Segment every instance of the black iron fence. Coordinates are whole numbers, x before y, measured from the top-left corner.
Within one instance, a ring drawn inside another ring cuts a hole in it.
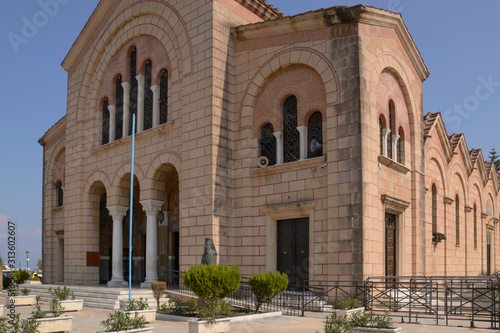
[[[363,281],[336,281],[306,280],[301,288],[292,288],[275,298],[271,303],[262,305],[262,311],[283,311],[285,315],[304,316],[306,311],[332,311],[337,307],[339,298],[358,298],[367,310],[380,313],[389,312],[392,316],[401,317],[411,323],[416,323],[423,318],[434,319],[436,324],[442,323],[449,324],[450,320],[467,320],[473,328],[476,322],[489,322],[491,328],[500,328],[500,280],[499,275],[483,277],[443,276],[426,277],[422,276],[393,276],[371,277]],[[255,298],[246,277],[242,277],[240,288],[235,292],[230,294],[226,300],[237,307],[255,308]],[[190,290],[184,286],[182,277],[183,272],[171,270],[163,270],[160,274],[161,279],[167,282],[167,290],[181,294],[195,296]]]

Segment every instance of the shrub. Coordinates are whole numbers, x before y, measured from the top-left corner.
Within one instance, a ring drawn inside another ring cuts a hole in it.
[[[31,312],[32,318],[36,319],[43,318],[46,316],[46,312],[42,311],[40,305],[40,296],[36,296],[36,301],[34,306],[34,310]]]
[[[183,301],[179,298],[177,298],[171,297],[173,298],[169,298],[169,306],[168,306],[164,303],[161,308],[161,312],[167,313],[178,314],[191,313],[195,312],[196,305],[196,301],[193,299],[188,300],[190,301]]]
[[[29,294],[30,290],[31,289],[24,288],[22,290],[21,288],[21,293],[25,296],[27,296]]]
[[[126,310],[127,311],[132,311],[145,310],[149,309],[149,306],[147,302],[147,298],[145,301],[142,297],[138,300],[131,299],[125,304]]]
[[[51,301],[50,305],[50,309],[53,314],[54,317],[59,317],[63,312],[64,314],[64,308],[61,304],[59,300],[55,298],[54,297]]]
[[[204,320],[210,323],[214,324],[220,315],[226,316],[230,314],[232,310],[232,306],[219,298],[215,298],[209,297],[211,298],[207,298],[206,303],[207,305],[198,309],[198,315],[197,315],[200,320]]]
[[[49,291],[53,297],[54,298],[61,300],[66,300],[67,298],[68,300],[70,293],[72,298],[74,301],[75,297],[73,291],[69,291],[71,290],[67,287],[65,285],[63,289],[62,290],[61,287],[59,287],[53,290],[52,288],[49,288]]]
[[[270,303],[274,297],[284,292],[288,285],[288,277],[286,274],[278,272],[268,272],[254,275],[250,277],[248,283],[252,288],[253,293],[255,294],[256,300],[256,312],[258,312],[260,307],[264,303]]]
[[[351,331],[351,327],[349,321],[343,316],[337,317],[335,311],[332,315],[327,317],[325,322],[324,331],[326,333],[350,333]]]
[[[347,310],[352,309],[359,308],[363,306],[362,302],[356,298],[340,298],[338,301],[338,308],[340,309]]]
[[[140,316],[136,313],[134,317],[131,317],[129,313],[125,313],[122,311],[116,311],[116,312],[108,314],[108,318],[100,323],[104,327],[106,332],[113,332],[124,331],[126,330],[143,328],[147,323],[144,316]]]
[[[230,293],[238,290],[241,279],[241,277],[238,266],[227,267],[229,266],[222,264],[217,265],[211,264],[209,265],[203,265],[193,266],[185,272],[183,279],[185,285],[195,293],[200,299],[219,298],[225,298]]]
[[[11,272],[10,275],[11,279],[15,281],[18,284],[20,284],[29,279],[30,276],[28,272],[23,270],[19,270],[17,271]]]
[[[163,295],[163,294],[166,289],[166,282],[160,281],[156,282],[152,282],[151,285],[155,299],[157,300],[157,309],[160,309],[160,299]]]
[[[2,279],[3,285],[3,289],[9,289],[9,287],[11,283],[11,281],[13,281],[12,277],[10,275],[8,276],[3,276]]]
[[[20,314],[17,314],[12,321],[12,325],[8,323],[9,319],[7,318],[0,318],[0,332],[5,333],[39,333],[38,327],[42,324],[33,318],[29,318],[23,321],[20,320]]]

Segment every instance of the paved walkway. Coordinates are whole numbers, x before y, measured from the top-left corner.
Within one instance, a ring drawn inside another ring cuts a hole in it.
[[[305,317],[297,317],[285,316],[261,319],[256,320],[249,322],[237,322],[231,324],[231,332],[245,333],[246,332],[259,332],[308,333],[323,332],[325,314],[319,313],[307,313]],[[86,308],[79,312],[74,312],[70,314],[73,318],[73,326],[72,333],[93,333],[104,328],[99,323],[106,319],[111,310],[104,310]],[[395,320],[395,323],[403,328],[402,332],[407,333],[464,333],[483,332],[481,333],[500,332],[500,330],[495,330],[487,329],[487,323],[482,324],[485,328],[480,329],[478,328],[473,329],[453,326],[445,326],[425,325],[432,324],[432,321],[424,322],[420,324],[401,324]],[[154,326],[154,332],[184,333],[188,333],[188,324],[185,322],[157,321],[149,325]],[[25,306],[20,306],[15,309],[20,313],[22,318],[29,317],[33,307]],[[42,310],[48,310],[48,304],[42,304]],[[5,300],[2,297],[0,304],[5,304]]]

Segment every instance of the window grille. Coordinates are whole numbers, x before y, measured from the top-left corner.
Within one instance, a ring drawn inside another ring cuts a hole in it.
[[[287,98],[283,106],[283,141],[284,163],[291,162],[299,160],[300,156],[299,147],[299,143],[300,135],[297,129],[297,98],[294,96],[290,96],[292,97]]]
[[[123,95],[122,78],[123,77],[119,76],[116,81],[116,93],[115,120],[115,140],[118,140],[122,138],[123,134]]]
[[[130,113],[129,124],[129,128],[128,133],[132,134],[132,127],[133,115],[137,114],[138,89],[138,82],[136,78],[137,73],[136,72],[136,50],[135,48],[131,51],[130,58],[130,96],[129,109]],[[137,125],[136,130],[137,132]]]
[[[264,126],[261,131],[261,138],[260,140],[261,154],[259,155],[267,157],[269,161],[268,165],[276,165],[276,138],[274,135],[274,130],[273,125],[269,123]]]
[[[380,144],[380,155],[384,155],[384,145],[383,126],[383,122],[381,117],[379,117],[379,126]]]
[[[57,191],[57,207],[62,207],[64,203],[64,191],[62,187],[62,183],[59,179],[56,184],[55,186]]]
[[[322,134],[322,116],[321,112],[317,111],[312,114],[309,118],[308,123],[308,144],[306,148],[308,151],[308,158],[318,157],[323,155],[323,150],[322,143],[323,145]]]
[[[393,111],[392,101],[390,101],[389,106],[388,123],[389,121],[388,127],[391,131],[389,135],[387,137],[387,152],[388,152],[387,156],[392,159],[393,158],[392,145],[392,134],[393,134],[397,133],[393,130],[393,115],[394,109]]]
[[[152,128],[152,122],[153,102],[153,93],[151,89],[152,75],[152,66],[151,61],[148,61],[145,67],[145,89],[144,112],[144,129],[146,130]]]
[[[167,116],[168,94],[168,73],[165,69],[161,74],[160,81],[160,124],[163,124],[167,122]]]
[[[432,232],[434,236],[437,232],[437,190],[435,184],[433,184],[432,187]]]
[[[403,146],[402,141],[404,137],[404,134],[401,128],[400,127],[399,134],[399,138],[397,142],[397,162],[402,163]]]
[[[108,102],[107,98],[106,98],[103,103],[102,116],[102,143],[103,145],[108,143],[109,141],[109,126],[110,116],[108,108]]]

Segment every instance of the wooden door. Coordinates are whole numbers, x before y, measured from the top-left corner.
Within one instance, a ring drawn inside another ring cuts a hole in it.
[[[396,244],[397,246],[396,237],[396,216],[392,214],[386,213],[385,216],[385,269],[385,276],[396,276]]]
[[[295,219],[278,221],[277,230],[277,270],[288,275],[289,279],[289,288],[298,289],[302,289],[304,281],[309,279],[309,222],[307,218]]]

